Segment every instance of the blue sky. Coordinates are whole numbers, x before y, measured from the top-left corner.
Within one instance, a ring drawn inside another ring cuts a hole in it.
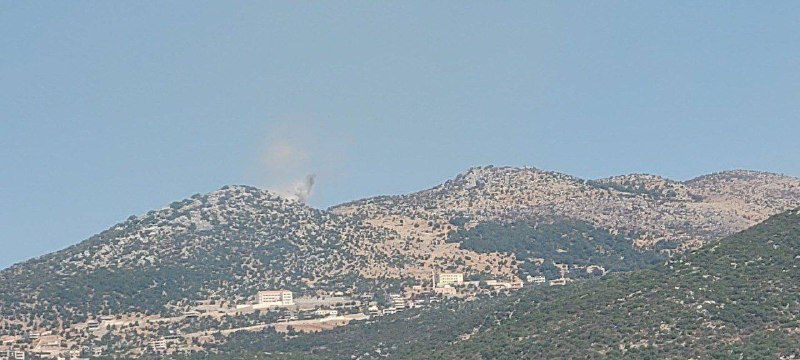
[[[0,2],[0,267],[74,244],[126,218],[230,183],[283,189],[309,172],[318,175],[311,205],[321,207],[371,195],[408,192],[436,185],[471,166],[486,164],[532,166],[593,178],[633,172],[655,173],[678,179],[731,168],[757,169],[800,176],[800,30],[800,2],[681,1],[659,2],[222,2],[60,2]]]

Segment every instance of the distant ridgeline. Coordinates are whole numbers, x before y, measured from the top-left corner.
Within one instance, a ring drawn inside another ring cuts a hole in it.
[[[615,271],[628,271],[652,266],[663,262],[667,257],[659,251],[666,249],[675,249],[679,244],[661,240],[653,249],[638,249],[634,247],[631,238],[622,234],[612,234],[607,230],[592,225],[584,221],[562,219],[547,223],[535,224],[520,221],[507,223],[494,222],[482,223],[467,230],[463,228],[449,233],[446,242],[459,243],[461,248],[471,250],[479,253],[500,252],[513,253],[517,258],[520,277],[524,279],[528,276],[544,276],[549,279],[561,276],[557,264],[586,268],[590,266],[601,266],[606,272]],[[589,277],[603,274],[596,271],[572,271],[570,277]],[[463,224],[464,218],[453,218],[450,223]]]
[[[800,209],[774,216],[763,223],[656,267],[612,275],[566,287],[529,287],[505,297],[486,298],[469,302],[445,302],[429,310],[412,310],[386,317],[379,322],[357,324],[317,334],[299,334],[288,339],[270,330],[254,333],[235,333],[229,342],[211,352],[186,356],[192,359],[345,358],[376,359],[384,357],[410,359],[618,358],[645,359],[771,359],[800,357]]]

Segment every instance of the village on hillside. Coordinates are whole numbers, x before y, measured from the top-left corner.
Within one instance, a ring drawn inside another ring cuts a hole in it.
[[[0,360],[53,359],[89,359],[110,354],[143,355],[167,355],[202,350],[204,346],[221,342],[227,335],[239,331],[258,331],[271,328],[278,332],[289,334],[296,332],[316,332],[347,325],[354,321],[370,321],[409,309],[424,308],[449,297],[470,301],[482,296],[497,296],[523,287],[524,283],[520,279],[467,281],[464,273],[441,272],[432,274],[428,283],[411,287],[405,292],[379,295],[372,293],[355,294],[350,291],[340,291],[296,298],[292,291],[281,289],[259,291],[249,303],[235,304],[223,301],[208,300],[199,302],[197,306],[186,308],[181,316],[163,317],[157,315],[113,316],[97,316],[60,331],[29,331],[19,335],[0,335]],[[530,277],[527,281],[532,286],[563,285],[570,281],[565,272],[560,278],[547,281],[544,276]]]

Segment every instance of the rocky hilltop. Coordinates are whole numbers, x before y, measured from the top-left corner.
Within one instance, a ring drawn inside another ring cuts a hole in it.
[[[611,231],[629,233],[638,247],[648,247],[665,240],[679,242],[681,248],[696,248],[707,241],[742,230],[775,214],[800,205],[800,179],[770,173],[738,170],[716,173],[681,182],[646,174],[627,175],[595,180],[585,180],[564,174],[531,168],[498,167],[488,166],[473,168],[442,184],[431,189],[406,195],[376,197],[339,205],[330,209],[334,214],[357,215],[369,223],[419,237],[430,253],[438,253],[447,233],[434,229],[446,228],[453,217],[469,219],[467,225],[488,221],[516,219],[543,221],[556,217],[584,220]]]

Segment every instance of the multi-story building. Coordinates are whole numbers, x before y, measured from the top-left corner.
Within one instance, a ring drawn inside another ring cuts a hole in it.
[[[390,297],[394,308],[398,310],[405,309],[406,307],[405,300],[401,295],[397,294],[391,294]]]
[[[7,350],[1,351],[0,352],[0,360],[26,360],[27,358],[25,351],[5,349]]]
[[[463,273],[439,273],[437,279],[436,287],[442,287],[448,285],[459,285],[464,283],[464,277]]]
[[[150,344],[153,351],[156,352],[162,352],[167,350],[167,340],[162,338],[163,339],[152,340]]]
[[[393,307],[391,307],[383,309],[383,315],[388,315],[397,313],[397,309]]]
[[[455,288],[449,286],[445,287],[440,287],[434,288],[434,293],[437,294],[445,296],[452,296],[457,294],[456,288]]]
[[[258,292],[257,297],[257,304],[260,306],[269,307],[273,306],[277,307],[282,306],[290,306],[294,305],[292,292],[287,290],[274,290],[270,291],[262,291]]]
[[[528,281],[532,283],[536,283],[541,284],[546,282],[546,278],[543,276],[536,276],[534,277],[528,276]]]

